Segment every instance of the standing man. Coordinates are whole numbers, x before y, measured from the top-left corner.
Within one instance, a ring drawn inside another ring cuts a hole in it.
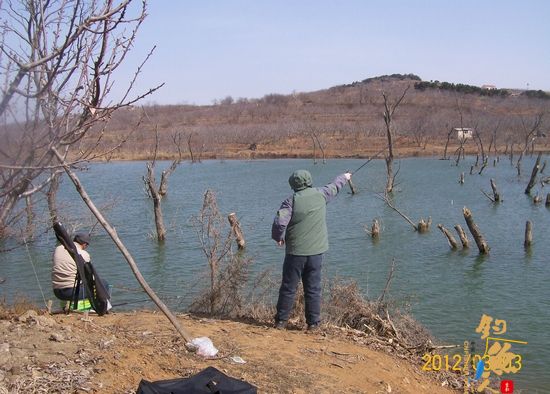
[[[283,265],[282,281],[277,306],[277,313],[275,317],[275,327],[279,329],[285,329],[294,302],[295,294],[301,278],[303,284],[305,303],[305,314],[308,330],[318,329],[320,322],[321,296],[321,270],[323,255],[328,249],[328,238],[326,222],[326,204],[336,197],[339,191],[351,177],[351,173],[345,173],[335,178],[333,182],[321,188],[313,188],[311,174],[306,170],[297,170],[289,177],[289,183],[295,194],[283,201],[272,224],[272,237],[279,246],[286,245],[286,253]]]

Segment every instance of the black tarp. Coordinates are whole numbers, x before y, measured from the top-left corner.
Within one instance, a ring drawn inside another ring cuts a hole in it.
[[[195,375],[188,378],[182,378],[152,382],[145,380],[141,380],[136,394],[256,394],[258,389],[254,386],[244,381],[230,377],[213,367],[208,367]]]

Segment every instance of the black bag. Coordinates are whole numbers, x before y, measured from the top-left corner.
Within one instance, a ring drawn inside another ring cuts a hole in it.
[[[230,377],[213,367],[209,367],[191,377],[151,382],[142,379],[140,383],[136,394],[257,394],[257,388],[254,386],[244,381]]]
[[[75,310],[78,304],[78,298],[81,282],[85,287],[85,293],[90,302],[91,306],[96,312],[100,316],[104,315],[108,310],[109,301],[110,297],[108,292],[92,264],[85,261],[79,253],[74,243],[63,226],[60,222],[55,222],[53,226],[56,237],[69,253],[75,262],[77,267],[77,275],[75,279],[75,285],[73,289],[73,300]]]

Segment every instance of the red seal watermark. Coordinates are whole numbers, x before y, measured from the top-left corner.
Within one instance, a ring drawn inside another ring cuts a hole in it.
[[[514,389],[514,381],[512,380],[502,380],[500,384],[500,392],[506,394],[513,393]]]

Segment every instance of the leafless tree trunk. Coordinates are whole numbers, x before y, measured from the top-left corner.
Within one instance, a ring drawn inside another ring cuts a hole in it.
[[[391,104],[385,92],[383,93],[384,107],[384,111],[383,115],[386,128],[386,132],[388,147],[388,153],[385,159],[387,172],[386,193],[391,193],[394,187],[395,177],[393,166],[394,155],[393,152],[393,125],[392,123],[394,114],[396,110],[401,103],[410,87],[408,86],[397,101]]]
[[[325,151],[323,146],[318,136],[315,132],[312,133],[314,138],[315,138],[314,145],[316,140],[322,155],[322,158],[323,164],[326,164],[326,160]]]
[[[312,138],[313,150],[313,164],[315,165],[317,164],[316,151],[316,142],[314,137],[313,134],[310,134],[311,140]]]
[[[488,254],[490,249],[481,232],[475,223],[471,212],[468,208],[464,207],[463,212],[464,217],[470,231],[478,247],[480,254]]]
[[[539,152],[535,163],[533,167],[530,179],[528,184],[525,190],[525,194],[530,194],[532,189],[536,182],[537,175],[540,167],[540,163],[542,154],[542,152]]]
[[[525,232],[524,248],[528,248],[531,246],[532,242],[532,225],[531,221],[527,221],[526,223]]]
[[[438,224],[437,226],[445,236],[446,237],[450,247],[451,247],[452,250],[457,249],[458,245],[458,244],[454,237],[442,224]]]
[[[494,180],[495,179],[490,179],[490,182],[493,193],[494,201],[496,202],[500,202],[500,195],[497,189],[496,184]]]
[[[516,166],[518,172],[518,176],[522,175],[521,174],[521,160],[531,145],[534,149],[535,140],[539,137],[543,135],[540,129],[543,123],[543,119],[544,113],[538,113],[535,117],[531,125],[528,126],[524,118],[520,117],[523,133],[524,139],[523,148],[517,161]]]
[[[50,183],[49,188],[47,195],[48,208],[50,216],[50,220],[52,224],[58,220],[57,197],[57,192],[59,187],[60,179],[60,173],[55,172],[52,176],[52,179]]]
[[[379,223],[377,219],[373,219],[372,227],[371,230],[371,234],[372,238],[378,238],[379,236],[380,231],[380,227]]]
[[[26,211],[27,222],[26,226],[27,226],[26,230],[27,238],[32,238],[34,233],[34,229],[35,225],[34,220],[35,217],[33,209],[32,195],[28,195],[25,199]]]
[[[190,155],[191,163],[195,163],[196,161],[193,151],[191,141],[194,134],[192,131],[188,136],[187,141],[188,150]]]
[[[462,244],[463,248],[468,248],[469,246],[469,241],[467,236],[465,232],[462,227],[458,224],[454,226],[454,227],[458,234]]]
[[[155,133],[156,139],[152,161],[147,163],[147,174],[143,179],[149,196],[153,202],[157,238],[159,242],[163,242],[166,237],[166,230],[164,222],[161,204],[163,197],[167,194],[168,188],[167,182],[169,177],[181,162],[182,158],[181,145],[181,134],[177,133],[172,136],[172,140],[178,151],[178,158],[173,160],[169,168],[162,171],[160,184],[157,189],[155,171],[156,160],[158,152],[159,142],[158,129],[155,127]]]
[[[231,226],[234,235],[237,241],[238,247],[239,250],[243,250],[245,247],[246,243],[241,229],[240,224],[236,216],[236,213],[230,213],[228,216],[228,220]]]
[[[452,126],[447,134],[447,137],[444,149],[443,160],[447,160],[449,159],[447,156],[447,152],[450,139],[454,130],[454,129]]]
[[[467,139],[463,132],[462,138],[458,139],[460,144],[459,146],[455,152],[456,156],[456,160],[455,163],[458,167],[461,157],[464,158],[465,151],[464,146],[467,140]],[[464,131],[463,118],[463,114],[458,99],[456,99],[456,107],[459,114],[460,120],[460,127],[462,131]]]

